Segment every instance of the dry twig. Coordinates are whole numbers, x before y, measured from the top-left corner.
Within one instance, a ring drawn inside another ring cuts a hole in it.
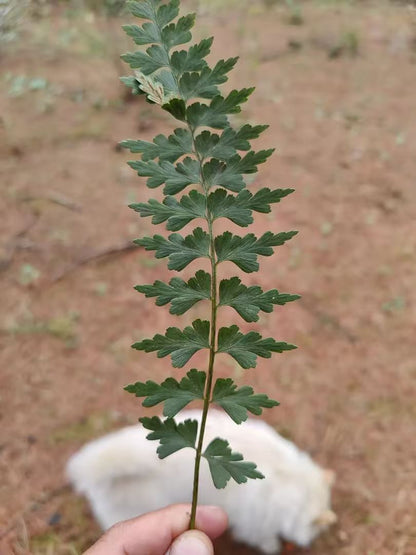
[[[137,249],[138,247],[130,241],[108,247],[103,247],[100,249],[86,254],[80,257],[80,258],[58,272],[51,278],[50,283],[51,284],[61,280],[78,268],[92,261],[114,255],[118,255]]]

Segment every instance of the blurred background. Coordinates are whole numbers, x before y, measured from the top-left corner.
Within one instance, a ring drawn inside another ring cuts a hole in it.
[[[211,60],[237,55],[241,58],[225,89],[256,85],[256,91],[233,123],[270,123],[270,129],[255,143],[254,148],[278,147],[272,159],[260,171],[251,187],[294,187],[297,192],[274,208],[270,216],[258,216],[253,231],[298,229],[301,233],[270,259],[263,259],[260,273],[243,277],[245,283],[302,295],[302,299],[260,318],[261,333],[298,344],[299,350],[259,362],[257,369],[243,372],[228,359],[219,357],[218,375],[231,376],[280,401],[281,406],[263,415],[277,430],[338,475],[332,501],[340,522],[305,552],[288,545],[285,552],[327,555],[411,555],[416,553],[415,330],[416,178],[416,6],[410,2],[326,0],[183,0],[183,10],[198,12],[194,39],[215,35]],[[174,121],[121,86],[118,76],[130,73],[118,56],[134,47],[120,28],[130,20],[122,0],[0,0],[0,477],[0,552],[6,554],[79,554],[100,535],[85,502],[65,487],[64,465],[68,457],[85,442],[145,414],[139,403],[121,389],[129,382],[184,374],[170,369],[168,362],[130,349],[131,342],[160,333],[171,323],[182,327],[196,317],[206,317],[206,306],[198,306],[179,322],[132,289],[134,285],[171,277],[164,262],[131,245],[132,238],[160,231],[126,207],[130,203],[151,196],[144,183],[125,163],[131,156],[117,146],[125,138],[152,139],[156,134],[172,132]],[[255,553],[223,540],[217,553]]]

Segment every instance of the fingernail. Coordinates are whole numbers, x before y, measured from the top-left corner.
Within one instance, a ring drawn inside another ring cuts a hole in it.
[[[169,551],[169,555],[212,555],[213,551],[212,547],[207,537],[200,532],[196,531],[188,531],[175,540]]]

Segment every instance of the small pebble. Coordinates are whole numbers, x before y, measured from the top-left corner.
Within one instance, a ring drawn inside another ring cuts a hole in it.
[[[54,526],[58,524],[61,520],[62,515],[60,513],[56,512],[49,517],[48,523],[50,526]]]
[[[339,530],[338,533],[338,539],[342,542],[344,543],[348,541],[348,537],[347,533],[343,530]]]

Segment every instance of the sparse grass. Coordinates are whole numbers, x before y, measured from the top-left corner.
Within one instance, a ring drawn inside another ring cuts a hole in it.
[[[389,395],[384,395],[368,401],[367,406],[368,415],[373,418],[378,420],[391,419],[399,419],[401,420],[406,417],[412,419],[416,419],[416,407],[413,402],[404,402],[399,396]]]
[[[387,312],[392,314],[402,312],[406,307],[406,300],[403,296],[399,295],[383,303],[382,307],[383,311]]]
[[[44,113],[54,110],[56,100],[63,92],[61,88],[51,83],[42,76],[30,76],[22,74],[13,74],[9,72],[5,74],[4,81],[7,87],[7,96],[14,98],[18,98],[33,95],[37,112]]]
[[[139,264],[145,268],[153,268],[162,264],[163,263],[160,259],[150,258],[149,256],[143,255],[138,258],[138,260]]]
[[[7,72],[2,78],[5,94],[14,102],[18,102],[23,99],[36,109],[37,113],[44,113],[52,111],[60,102],[68,100],[83,107],[83,112],[78,111],[78,121],[84,112],[88,116],[91,111],[95,112],[105,109],[118,109],[124,107],[124,101],[117,98],[111,99],[104,98],[100,93],[89,90],[82,86],[64,86],[53,83],[44,77],[36,75],[32,76],[24,74],[15,74],[11,72]],[[103,123],[100,120],[98,134],[103,131],[102,127]],[[94,56],[93,52],[89,52],[88,57]]]
[[[30,553],[33,555],[78,555],[81,553],[74,543],[70,543],[62,542],[61,538],[54,531],[49,531],[32,537],[30,541]]]
[[[12,97],[19,97],[34,91],[40,91],[50,89],[51,85],[45,78],[41,77],[30,77],[22,74],[14,75],[10,73],[6,73],[4,77],[5,82],[8,83],[9,88],[7,94]]]
[[[0,0],[0,44],[10,42],[16,39],[18,35],[19,25],[26,12],[27,8],[29,4],[29,0]]]
[[[304,24],[304,19],[302,11],[300,5],[293,0],[285,0],[285,2],[289,11],[288,20],[288,24],[296,26]]]
[[[38,281],[42,273],[35,267],[30,264],[23,264],[20,268],[18,280],[22,286],[28,286],[32,285]]]
[[[119,413],[112,411],[104,411],[92,414],[81,420],[57,429],[50,435],[49,440],[52,444],[64,443],[72,441],[85,442],[101,434],[103,434],[111,430],[121,419]]]
[[[357,32],[353,30],[349,30],[344,34],[342,42],[344,46],[346,52],[351,56],[357,56],[359,53],[359,37]]]
[[[53,336],[63,341],[67,347],[72,348],[76,347],[78,342],[77,323],[80,317],[79,313],[75,311],[71,311],[66,314],[53,317],[44,320],[35,318],[32,313],[28,311],[20,317],[12,318],[6,324],[4,328],[6,332],[17,335],[46,334]]]
[[[131,346],[133,338],[129,336],[122,336],[109,344],[107,348],[108,352],[113,356],[115,361],[120,365],[125,364],[132,357]]]
[[[334,59],[346,55],[351,57],[355,57],[359,55],[359,46],[360,42],[359,37],[357,31],[351,30],[346,32],[341,36],[340,40],[331,47],[328,52],[328,57]]]
[[[108,290],[108,283],[100,281],[94,284],[93,289],[96,295],[101,297],[106,295]]]
[[[68,493],[63,495],[57,514],[60,518],[58,524],[50,524],[43,530],[31,536],[27,541],[27,551],[34,555],[81,555],[91,544],[95,542],[99,534],[98,528],[93,522],[90,512],[84,499],[80,497]]]
[[[108,17],[116,17],[122,15],[126,10],[126,0],[84,0],[84,5],[89,9],[97,13],[104,15]]]

